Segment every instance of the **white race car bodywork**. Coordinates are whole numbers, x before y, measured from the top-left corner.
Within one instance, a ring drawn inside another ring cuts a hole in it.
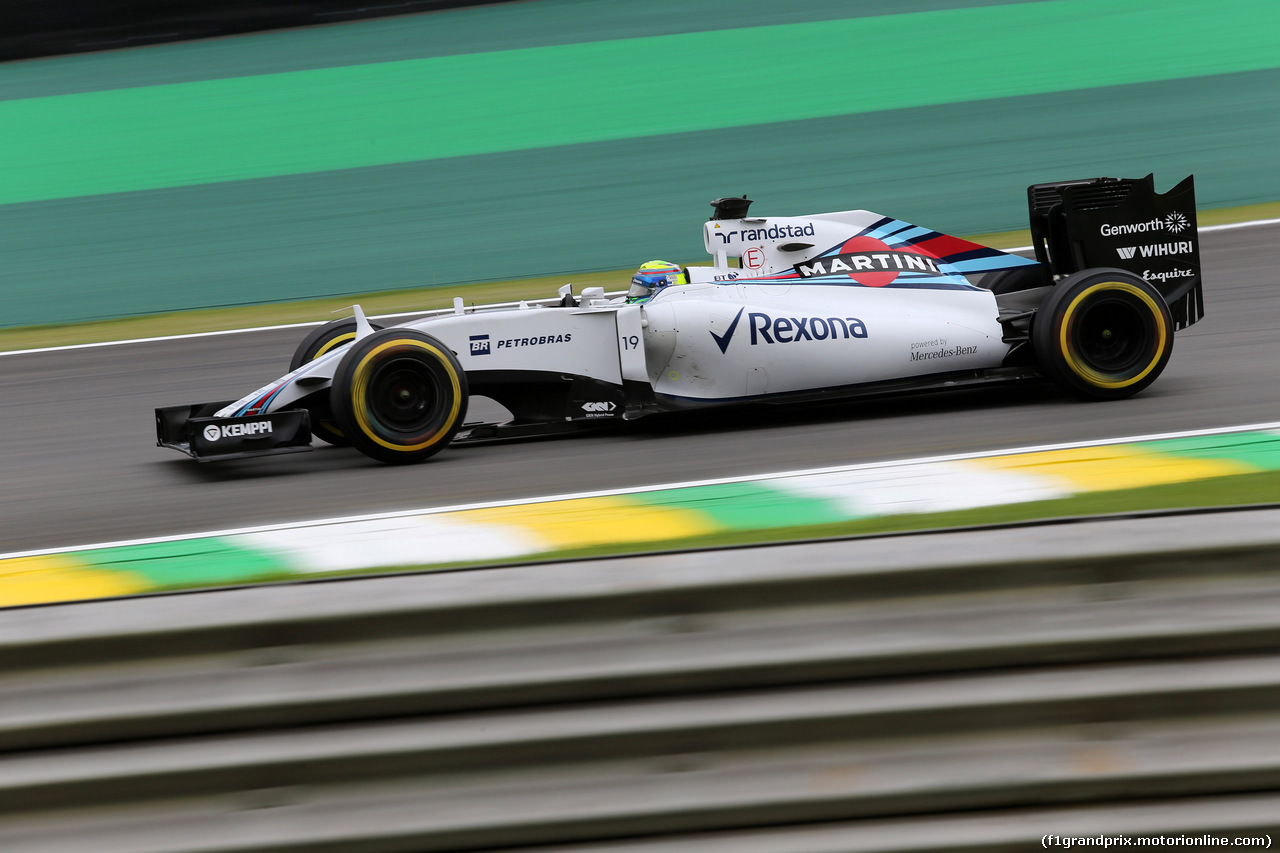
[[[687,267],[690,284],[668,287],[641,305],[587,293],[575,308],[523,303],[516,307],[461,309],[401,324],[437,338],[451,349],[470,379],[473,393],[482,393],[488,377],[509,373],[573,376],[620,388],[635,382],[646,386],[651,396],[643,405],[623,394],[585,400],[565,418],[629,417],[649,411],[800,393],[1000,366],[1011,347],[1005,342],[993,293],[969,283],[961,266],[900,248],[908,238],[936,233],[860,210],[806,217],[712,220],[704,226],[704,244],[717,264]],[[260,415],[284,409],[327,387],[346,348],[341,347],[216,412],[219,417]],[[983,270],[1031,263],[987,248]],[[898,239],[887,243],[874,232],[876,223],[888,223]],[[851,234],[871,242],[850,246]]]
[[[764,285],[738,281],[725,284],[693,284],[668,288],[649,303],[632,305],[601,299],[573,309],[536,306],[431,317],[403,324],[439,339],[452,350],[468,375],[499,370],[578,375],[620,387],[624,380],[647,383],[659,397],[688,402],[727,402],[775,394],[832,388],[946,372],[998,367],[1010,348],[1002,341],[995,296],[981,289],[946,291],[900,291],[797,285]],[[216,416],[263,414],[283,409],[327,386],[347,347],[341,347],[220,410]],[[251,405],[269,395],[267,406]]]

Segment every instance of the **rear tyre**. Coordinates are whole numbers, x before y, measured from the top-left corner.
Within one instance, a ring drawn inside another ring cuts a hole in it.
[[[432,336],[409,329],[391,328],[357,341],[341,359],[330,390],[330,405],[339,430],[353,446],[378,461],[395,464],[419,462],[435,454],[451,441],[465,418],[469,391],[464,371],[450,349]]]
[[[358,326],[354,318],[345,318],[330,322],[311,331],[302,341],[294,352],[289,368],[290,372],[338,347],[355,340]],[[334,420],[329,401],[329,393],[327,389],[305,397],[300,404],[309,411],[312,435],[327,443],[337,446],[348,446],[348,442]],[[374,330],[381,330],[383,326],[371,323]]]
[[[1157,379],[1169,360],[1173,343],[1173,321],[1168,307],[1160,293],[1143,279],[1118,269],[1100,268],[1077,272],[1059,282],[1041,304],[1032,327],[1032,343],[1040,368],[1063,388],[1085,399],[1120,399],[1139,392]]]

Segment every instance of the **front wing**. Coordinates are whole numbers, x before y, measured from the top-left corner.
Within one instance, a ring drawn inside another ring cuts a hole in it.
[[[311,434],[308,411],[301,409],[291,409],[258,416],[236,417],[211,417],[216,412],[232,401],[219,402],[159,408],[155,410],[157,438],[157,445],[177,450],[201,462],[263,455],[311,451]]]

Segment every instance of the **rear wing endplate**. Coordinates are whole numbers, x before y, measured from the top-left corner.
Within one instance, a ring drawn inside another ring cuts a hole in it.
[[[1204,312],[1193,176],[1189,176],[1165,194],[1155,192],[1153,174],[1140,179],[1099,178],[1032,185],[1028,189],[1030,227],[1037,261],[1049,265],[1054,275],[1066,275],[1086,268],[1103,267],[1119,268],[1145,279],[1164,296],[1179,330],[1200,320]]]

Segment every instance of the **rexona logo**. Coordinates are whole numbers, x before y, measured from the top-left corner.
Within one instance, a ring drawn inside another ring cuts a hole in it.
[[[1174,234],[1178,234],[1190,227],[1189,218],[1181,212],[1174,212],[1162,217],[1156,217],[1147,221],[1114,225],[1105,223],[1100,226],[1100,235],[1105,236],[1113,236],[1166,230]]]
[[[795,343],[802,341],[823,341],[868,338],[868,332],[864,323],[859,318],[775,316],[762,312],[750,312],[748,316],[751,346]],[[721,352],[726,353],[745,308],[740,310],[723,335],[711,334]]]
[[[860,236],[846,241],[841,248],[841,253],[835,256],[820,258],[795,265],[794,269],[803,278],[843,274],[863,285],[873,287],[881,287],[891,284],[903,272],[920,272],[938,275],[942,274],[934,258],[916,253],[892,249],[882,241],[875,238]]]
[[[487,355],[491,354],[491,348],[489,335],[473,335],[469,337],[470,347],[470,355],[475,356]]]
[[[227,425],[208,425],[202,431],[205,439],[211,442],[217,441],[222,438],[237,437],[251,437],[265,434],[269,434],[273,432],[271,421],[257,421],[245,423],[235,423]]]
[[[1178,241],[1180,242],[1145,245],[1134,247],[1117,247],[1116,251],[1121,259],[1133,259],[1135,255],[1145,258],[1184,254],[1193,252],[1193,245],[1191,241]]]
[[[735,240],[748,241],[776,240],[786,238],[805,236],[814,236],[815,232],[813,222],[803,226],[783,225],[775,225],[767,227],[753,228],[716,233],[715,236],[720,238],[724,244],[729,244]]]

